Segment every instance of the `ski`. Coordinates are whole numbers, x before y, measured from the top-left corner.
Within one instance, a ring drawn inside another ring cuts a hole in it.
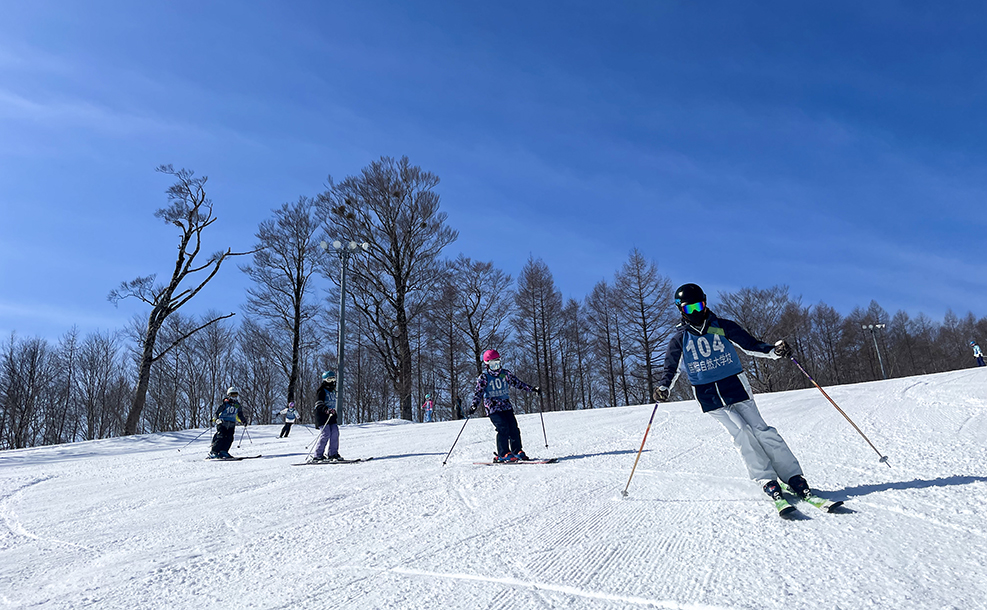
[[[550,458],[546,459],[540,459],[520,460],[512,462],[496,462],[492,461],[488,462],[474,462],[474,465],[502,465],[525,464],[552,464],[558,462],[558,458]]]
[[[815,507],[830,513],[834,513],[851,512],[843,506],[843,501],[833,501],[817,496],[810,491],[809,496],[800,499],[810,504]],[[786,483],[780,483],[784,492],[798,497]]]
[[[309,461],[292,464],[294,466],[317,465],[340,464],[350,464],[370,461],[375,458],[371,457],[369,458],[365,458],[349,460],[331,460]]]
[[[228,457],[230,458],[220,457],[211,458],[209,457],[205,458],[206,461],[240,461],[250,459],[254,459],[261,458],[263,455],[256,455],[254,456]]]
[[[774,505],[780,517],[787,520],[792,520],[800,518],[797,508],[782,497],[772,499],[773,500]]]

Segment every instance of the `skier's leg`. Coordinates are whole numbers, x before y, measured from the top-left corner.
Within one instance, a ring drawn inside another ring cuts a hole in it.
[[[731,407],[735,405],[730,405],[707,413],[722,424],[730,434],[741,455],[749,474],[750,478],[763,485],[769,481],[776,479],[776,473],[772,467],[770,460],[756,439],[750,425]]]
[[[753,399],[729,405],[749,426],[756,440],[769,460],[774,471],[786,482],[793,476],[803,474],[800,464],[787,444],[775,428],[768,425],[763,419]]]
[[[509,427],[508,437],[510,453],[517,454],[522,451],[521,435],[515,414],[513,412],[509,412],[509,416],[507,419]]]
[[[211,446],[210,450],[211,454],[217,454],[221,451],[222,443],[222,432],[221,434],[222,427],[218,425],[212,439]]]
[[[322,426],[320,433],[314,452],[314,457],[319,458],[324,457],[324,453],[326,446],[329,441],[331,431],[331,427],[328,423]]]
[[[221,434],[221,440],[219,453],[228,453],[233,444],[235,433],[235,426],[220,426]]]
[[[496,431],[496,451],[498,456],[503,456],[510,452],[509,441],[509,425],[506,420],[506,416],[509,412],[501,411],[490,413],[489,418],[491,422],[494,426]]]
[[[326,424],[330,429],[328,448],[326,455],[329,456],[334,456],[338,455],[339,441],[339,428],[337,424]]]
[[[290,435],[290,430],[293,424],[291,423],[287,423],[285,427],[284,433],[284,437],[286,438]]]

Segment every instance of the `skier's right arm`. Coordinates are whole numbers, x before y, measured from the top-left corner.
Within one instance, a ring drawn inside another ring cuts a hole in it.
[[[469,414],[474,414],[481,402],[482,402],[482,398],[485,392],[485,388],[487,383],[485,375],[480,375],[477,380],[470,410],[469,409]]]
[[[670,392],[678,377],[683,353],[683,337],[685,330],[683,329],[675,333],[670,340],[667,347],[662,376],[659,382],[659,387],[664,387]]]

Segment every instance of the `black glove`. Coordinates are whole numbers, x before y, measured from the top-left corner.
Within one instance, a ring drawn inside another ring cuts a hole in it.
[[[469,408],[467,412],[467,414],[471,416],[472,415],[476,412],[476,406],[472,406],[474,407]]]
[[[540,395],[541,391],[539,386],[535,386],[532,390],[533,393],[538,394]]]
[[[780,340],[775,343],[774,352],[776,354],[783,358],[790,358],[793,352],[790,346],[784,340]]]
[[[670,389],[665,386],[660,386],[654,390],[653,397],[656,402],[665,402],[669,400],[670,394]]]

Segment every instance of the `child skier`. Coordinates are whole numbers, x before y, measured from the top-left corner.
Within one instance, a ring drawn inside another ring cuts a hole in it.
[[[322,382],[317,391],[317,400],[315,414],[316,424],[321,430],[311,461],[344,460],[338,453],[339,436],[338,421],[336,409],[336,377],[334,371],[330,370],[322,374]],[[328,443],[328,452],[325,451]]]
[[[978,366],[985,366],[985,361],[981,350],[975,341],[970,341],[970,346],[972,347]]]
[[[279,435],[279,438],[287,438],[289,435],[291,427],[298,417],[294,404],[294,402],[289,402],[288,406],[277,413],[283,416],[284,425]]]
[[[482,400],[483,404],[496,431],[496,462],[512,462],[530,460],[523,450],[519,427],[509,399],[509,386],[514,386],[524,391],[540,394],[540,388],[536,386],[532,387],[518,379],[511,371],[501,368],[500,354],[495,350],[491,349],[485,351],[482,357],[485,364],[485,370],[477,379],[472,405],[469,411],[470,416],[474,413]]]
[[[428,423],[433,421],[433,413],[434,403],[431,398],[430,394],[426,394],[425,398],[425,402],[421,407],[424,412],[424,422]]]
[[[767,425],[759,413],[737,352],[737,346],[751,356],[777,359],[791,356],[791,349],[783,339],[773,345],[757,340],[735,322],[717,317],[707,307],[707,297],[698,285],[689,283],[679,287],[675,293],[675,303],[683,318],[668,343],[663,375],[653,397],[660,402],[668,401],[672,387],[681,370],[685,372],[702,409],[723,425],[731,435],[745,463],[750,477],[762,485],[763,490],[774,499],[779,510],[786,506],[778,479],[785,481],[795,494],[804,499],[812,496],[798,461],[776,429]]]
[[[238,423],[245,424],[241,418],[242,409],[238,399],[238,392],[235,387],[230,387],[227,391],[225,398],[215,413],[215,421],[217,425],[217,429],[213,437],[209,459],[232,458],[229,452],[234,439],[235,425]]]

